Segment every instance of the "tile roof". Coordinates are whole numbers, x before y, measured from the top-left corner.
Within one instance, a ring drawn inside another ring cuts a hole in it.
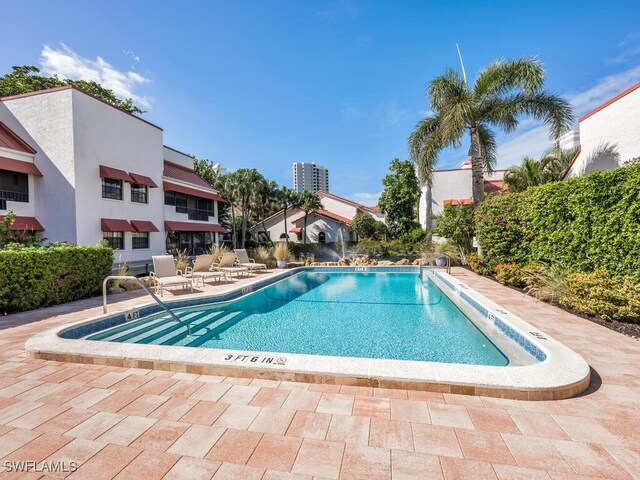
[[[309,215],[314,214],[326,217],[336,221],[344,223],[348,225],[352,224],[352,220],[329,211],[327,210],[319,209],[317,210],[313,210],[309,212]],[[292,223],[296,223],[304,218],[304,212],[300,213],[302,214],[295,218],[292,218]]]
[[[337,200],[346,203],[355,207],[363,209],[367,211],[373,212],[377,212],[380,210],[376,207],[366,206],[351,200],[325,191],[319,191],[316,193],[320,196],[323,196]]]
[[[197,175],[194,170],[184,166],[165,160],[164,163],[164,176],[203,187],[211,189],[212,187],[209,183]]]

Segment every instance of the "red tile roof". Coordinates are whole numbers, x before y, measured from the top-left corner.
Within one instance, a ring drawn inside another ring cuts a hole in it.
[[[10,228],[13,231],[43,231],[45,230],[41,223],[34,217],[20,216],[15,216],[12,224]],[[0,221],[3,221],[5,217],[0,215]]]
[[[465,206],[469,206],[473,205],[473,199],[447,199],[443,201],[443,205],[446,206],[450,205],[453,206],[457,206],[461,205]]]
[[[327,210],[317,209],[319,210],[313,210],[309,212],[309,215],[314,214],[321,216],[349,225],[353,222],[351,220],[345,217],[336,214]],[[304,218],[304,212],[301,212],[301,216],[291,220],[293,224],[298,222]]]
[[[202,198],[209,199],[221,202],[226,202],[223,198],[216,194],[211,192],[207,192],[193,188],[168,182],[163,182],[163,190],[177,192],[185,194]]]
[[[197,175],[194,170],[184,166],[165,160],[164,163],[164,176],[199,186],[209,188],[213,187],[206,181]]]
[[[290,228],[289,232],[298,234],[302,232],[302,228],[300,227],[295,227],[291,229]]]
[[[355,207],[369,211],[377,211],[373,209],[378,207],[371,207],[363,205],[351,200],[331,193],[324,191],[319,191],[316,193],[320,196],[323,196],[337,200],[351,205]]]
[[[34,149],[7,126],[2,122],[0,122],[0,147],[18,151],[25,153],[31,154],[35,154],[36,150]]]
[[[190,222],[168,221],[164,222],[165,231],[171,231],[178,232],[182,231],[191,232],[206,232],[227,233],[227,230],[219,224],[209,223],[194,223]]]
[[[484,183],[484,192],[487,193],[497,193],[505,190],[505,182],[502,180],[485,180]]]
[[[128,221],[123,219],[117,219],[101,218],[101,232],[131,232],[135,231],[134,229]]]
[[[29,174],[37,176],[43,176],[39,169],[33,163],[2,157],[0,157],[0,169],[15,172]]]

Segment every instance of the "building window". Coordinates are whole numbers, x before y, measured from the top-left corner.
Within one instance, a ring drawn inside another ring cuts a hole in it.
[[[103,232],[103,238],[111,248],[116,249],[120,249],[120,250],[124,249],[124,232]]]
[[[131,184],[131,202],[140,203],[148,203],[148,188],[146,185],[138,184]]]
[[[123,200],[122,189],[122,181],[120,180],[106,178],[102,178],[102,198],[119,200]]]
[[[318,235],[318,242],[321,243],[326,243],[326,236],[325,232],[320,232]]]
[[[21,173],[16,173],[4,170],[0,170],[0,204],[6,203],[6,201],[21,202],[29,202],[28,175]]]
[[[149,249],[149,232],[132,232],[132,249]]]
[[[279,238],[281,239],[279,240],[287,240],[291,237],[288,234],[284,233],[282,233]]]

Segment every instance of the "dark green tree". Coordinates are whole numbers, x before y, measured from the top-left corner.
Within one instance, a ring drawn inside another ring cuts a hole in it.
[[[0,76],[0,98],[15,95],[64,86],[73,86],[83,91],[99,98],[129,113],[136,114],[146,113],[137,106],[132,98],[120,99],[112,90],[105,88],[95,81],[61,79],[55,75],[50,77],[40,75],[40,70],[34,66],[14,66],[10,73]]]
[[[433,79],[428,85],[427,94],[432,115],[419,122],[409,139],[409,149],[410,159],[416,162],[421,183],[429,184],[440,152],[447,147],[460,148],[464,137],[468,135],[470,143],[469,152],[472,162],[472,187],[474,206],[478,205],[484,197],[484,170],[491,171],[496,162],[496,145],[494,129],[498,128],[506,132],[512,132],[518,127],[520,118],[526,116],[543,122],[550,127],[553,138],[557,138],[572,126],[571,104],[558,96],[543,91],[545,72],[541,63],[535,59],[520,58],[513,60],[496,60],[480,72],[472,85],[468,85],[466,77],[451,69],[447,69],[444,74]]]
[[[444,209],[443,213],[435,217],[436,221],[435,228],[432,230],[434,235],[445,238],[451,241],[460,249],[460,253],[464,256],[469,253],[475,250],[473,246],[473,239],[475,235],[474,220],[474,211],[472,207],[462,205],[458,206],[446,205]]]
[[[315,192],[308,191],[304,190],[306,191],[299,192],[298,196],[299,202],[299,206],[304,212],[304,221],[303,240],[303,244],[307,244],[307,226],[308,216],[313,210],[322,209],[323,207],[321,201],[319,197]]]
[[[378,227],[377,222],[370,214],[362,212],[358,212],[354,217],[351,224],[350,229],[357,234],[359,238],[372,238],[376,235]]]
[[[402,236],[418,226],[417,217],[417,211],[420,194],[420,189],[413,162],[407,161],[401,161],[396,158],[390,163],[389,172],[382,181],[384,188],[378,203],[381,210],[386,216],[386,221],[389,233],[394,237]]]

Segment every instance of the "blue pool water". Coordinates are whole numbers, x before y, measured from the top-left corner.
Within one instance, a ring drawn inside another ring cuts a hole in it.
[[[392,273],[312,272],[299,273],[234,301],[176,309],[175,314],[191,325],[192,335],[188,337],[185,326],[170,320],[163,312],[90,335],[89,340],[142,343],[224,349],[426,361],[504,366],[509,360],[430,280],[423,280],[415,273]]]

